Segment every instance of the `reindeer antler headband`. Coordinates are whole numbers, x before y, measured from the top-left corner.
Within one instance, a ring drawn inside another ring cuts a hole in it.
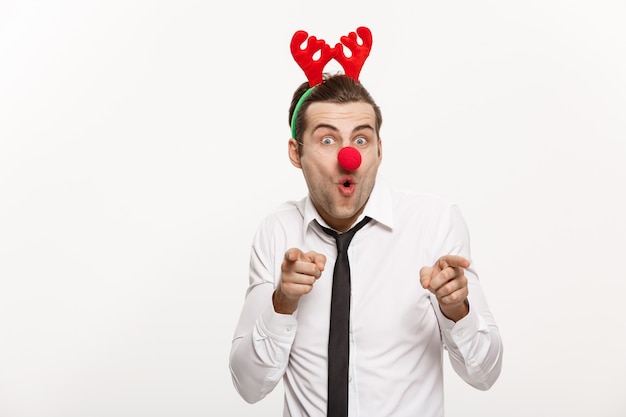
[[[315,87],[323,82],[323,69],[333,58],[343,67],[345,75],[358,82],[361,69],[370,52],[372,44],[372,34],[368,28],[363,26],[356,29],[356,33],[351,31],[348,36],[341,36],[340,42],[331,48],[324,40],[318,39],[314,36],[309,37],[307,32],[300,30],[295,32],[292,38],[290,47],[292,55],[307,77],[309,88],[300,98],[294,109],[291,122],[291,129],[292,137],[295,138],[296,120],[298,112],[302,104],[311,93]],[[351,56],[347,57],[344,52],[343,45],[351,51]],[[357,43],[357,34],[362,39],[362,44]],[[317,60],[312,57],[319,51],[320,55]],[[307,40],[306,48],[302,49],[301,45]]]

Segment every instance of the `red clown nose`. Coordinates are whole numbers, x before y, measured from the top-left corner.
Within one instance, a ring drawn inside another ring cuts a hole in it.
[[[341,149],[338,154],[338,161],[341,167],[348,171],[353,171],[357,169],[360,165],[362,160],[361,155],[358,150],[353,147],[348,146]]]

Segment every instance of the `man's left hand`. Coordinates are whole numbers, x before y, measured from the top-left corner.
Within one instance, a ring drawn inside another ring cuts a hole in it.
[[[444,315],[455,322],[466,316],[469,312],[469,302],[467,301],[468,291],[468,282],[463,269],[469,267],[470,263],[467,259],[459,256],[449,255],[444,255],[431,267],[424,267],[420,269],[420,280],[422,286],[430,291],[436,296],[441,310]]]

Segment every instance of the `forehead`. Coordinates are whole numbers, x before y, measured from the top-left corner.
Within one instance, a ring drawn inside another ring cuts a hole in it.
[[[337,103],[322,102],[314,102],[308,108],[306,114],[307,122],[307,129],[314,129],[320,125],[330,125],[340,129],[351,129],[357,126],[370,125],[374,130],[376,118],[374,110],[371,104],[363,102]]]

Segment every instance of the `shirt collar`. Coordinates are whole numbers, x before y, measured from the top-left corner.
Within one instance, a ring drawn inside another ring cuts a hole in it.
[[[369,199],[363,212],[356,222],[360,221],[363,217],[368,216],[378,223],[383,225],[390,229],[393,229],[393,210],[392,189],[388,182],[379,175],[377,178]],[[303,233],[305,235],[311,223],[315,220],[320,224],[329,227],[321,217],[315,208],[308,194],[299,207],[303,217]]]

